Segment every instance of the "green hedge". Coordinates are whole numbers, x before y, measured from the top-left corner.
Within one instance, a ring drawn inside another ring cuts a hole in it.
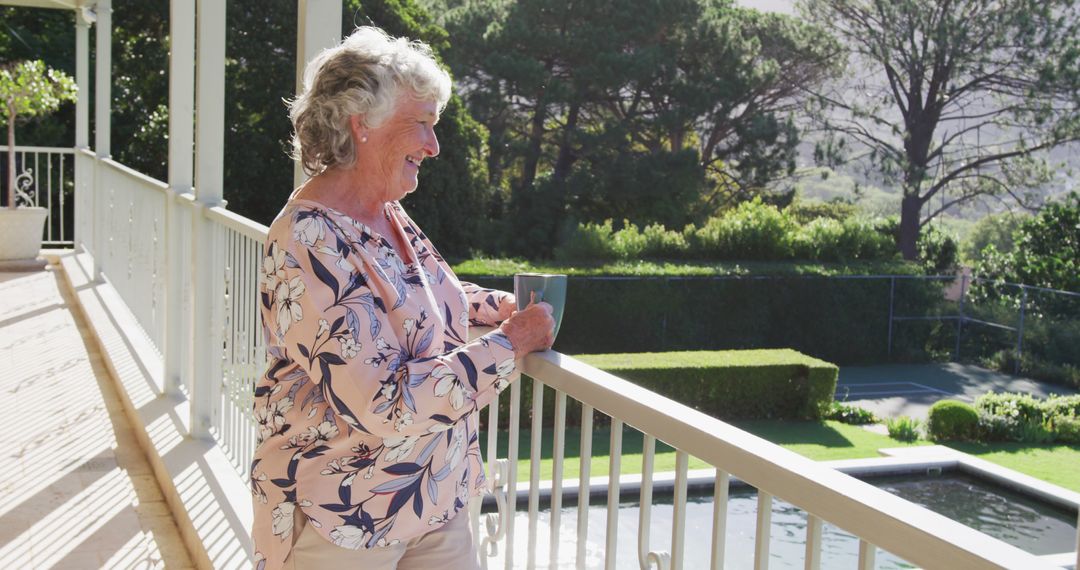
[[[955,342],[955,327],[951,322],[903,321],[894,322],[891,355],[888,350],[890,295],[890,279],[837,278],[786,276],[752,277],[569,277],[565,315],[555,349],[567,354],[790,348],[841,365],[904,361],[923,361],[950,353]],[[918,316],[956,310],[942,299],[942,282],[896,278],[893,308],[896,316]],[[512,290],[512,278],[461,275],[462,279],[503,290]]]
[[[584,362],[710,415],[726,420],[743,419],[817,419],[829,409],[835,391],[838,369],[835,365],[786,349],[770,350],[716,351],[583,355],[575,357]],[[530,425],[532,398],[531,380],[523,377],[521,426]],[[567,408],[567,425],[580,425],[580,406],[572,405]],[[546,389],[543,403],[545,419],[553,414],[554,402],[553,391]],[[509,425],[509,397],[500,400],[500,425]]]
[[[965,441],[977,438],[979,426],[979,415],[974,407],[964,402],[955,400],[940,400],[931,406],[928,413],[927,431],[930,438],[936,440],[958,440]]]
[[[990,392],[979,397],[974,404],[979,415],[980,437],[986,441],[1015,441],[1033,443],[1045,443],[1056,441],[1070,444],[1080,442],[1080,395],[1057,396],[1053,395],[1044,400],[1020,393],[1000,393]]]

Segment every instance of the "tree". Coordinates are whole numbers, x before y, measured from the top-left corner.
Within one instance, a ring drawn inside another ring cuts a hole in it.
[[[1040,152],[1080,139],[1080,18],[1075,0],[1011,0],[999,3],[982,0],[802,0],[803,15],[842,39],[851,56],[850,69],[866,71],[864,76],[850,76],[832,92],[819,92],[821,126],[832,135],[816,150],[817,158],[832,162],[848,159],[874,167],[885,182],[902,188],[899,248],[906,259],[916,258],[918,233],[927,222],[951,207],[979,196],[1007,194],[1027,205],[1023,192],[1047,181],[1051,177]],[[844,137],[855,142],[858,153],[845,158]],[[947,192],[948,198],[928,208],[931,198]]]
[[[59,70],[69,75],[75,75],[75,37],[73,12],[62,10],[4,6],[0,8],[0,65],[27,60],[43,60],[47,67]],[[41,117],[20,126],[20,139],[34,146],[69,146],[74,138],[74,105],[69,103],[47,117]]]
[[[470,110],[490,131],[489,181],[512,189],[508,216],[535,236],[535,243],[524,244],[519,253],[542,253],[556,243],[560,219],[575,217],[595,221],[627,215],[636,223],[660,222],[677,226],[717,210],[716,192],[737,198],[790,171],[798,138],[787,114],[808,85],[820,80],[832,70],[828,36],[792,19],[738,8],[729,0],[601,1],[535,0],[449,2],[442,21],[454,40],[446,56],[461,83]]]
[[[1076,292],[1080,292],[1080,194],[1071,191],[1063,200],[1049,203],[1035,216],[1023,220],[1013,235],[1015,246],[1010,252],[999,252],[992,244],[984,252],[984,259],[976,266],[976,273],[983,278]]]
[[[7,122],[8,166],[7,188],[8,194],[8,207],[14,209],[16,205],[15,168],[15,123],[20,116],[27,118],[53,112],[65,101],[73,101],[76,97],[77,89],[73,79],[61,71],[47,67],[42,60],[23,61],[0,69],[0,118]]]

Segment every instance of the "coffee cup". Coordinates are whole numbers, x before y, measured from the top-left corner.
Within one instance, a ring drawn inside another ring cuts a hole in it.
[[[559,274],[525,273],[519,273],[514,276],[514,290],[517,306],[519,310],[526,308],[530,302],[545,302],[552,306],[552,313],[555,323],[553,334],[557,336],[560,327],[565,305],[567,276]]]

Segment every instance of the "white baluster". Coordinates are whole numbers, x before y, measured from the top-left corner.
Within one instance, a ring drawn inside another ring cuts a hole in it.
[[[504,520],[506,530],[505,535],[505,568],[509,570],[513,568],[514,554],[515,515],[517,506],[517,476],[520,420],[521,381],[511,383],[510,389],[509,432],[508,449],[508,469],[507,486],[508,490],[507,505],[507,515]]]
[[[653,482],[655,451],[655,437],[645,434],[643,441],[639,515],[638,546],[638,557],[639,565],[642,570],[647,570],[650,566],[648,559],[648,554],[650,550],[650,531],[653,489]]]
[[[688,464],[689,455],[685,451],[677,450],[676,455],[676,476],[674,494],[672,532],[671,561],[671,568],[678,570],[684,566],[684,554],[686,523],[687,486]]]
[[[711,568],[718,570],[723,568],[724,563],[726,536],[726,523],[729,493],[730,476],[726,471],[716,469],[714,488],[713,523],[711,557]]]
[[[820,565],[821,545],[823,524],[821,519],[809,513],[808,512],[807,519],[805,570],[820,570]]]
[[[876,547],[872,544],[864,540],[860,539],[859,550],[859,559],[858,566],[859,570],[874,570],[876,562]]]
[[[769,562],[770,541],[771,533],[771,522],[772,496],[759,488],[758,493],[757,518],[755,549],[755,559],[754,566],[755,570],[767,570]]]
[[[554,423],[552,487],[551,492],[549,566],[555,569],[558,565],[562,500],[563,463],[564,455],[566,412],[566,393],[556,390],[555,395]]]
[[[616,566],[618,515],[620,496],[620,476],[622,445],[622,421],[612,417],[611,424],[609,461],[609,475],[607,501],[607,514],[605,544],[605,570],[614,570]]]
[[[580,455],[577,524],[576,563],[577,568],[585,568],[585,558],[588,535],[588,513],[590,498],[590,479],[592,455],[592,441],[593,407],[582,403],[580,426]]]
[[[536,379],[532,379],[532,416],[530,440],[530,479],[528,503],[528,539],[527,564],[528,568],[534,568],[536,561],[536,549],[539,503],[539,490],[542,435],[543,405],[543,395],[544,385]]]

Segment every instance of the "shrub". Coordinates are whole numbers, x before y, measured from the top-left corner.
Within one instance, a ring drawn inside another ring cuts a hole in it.
[[[1019,227],[1026,217],[1010,212],[984,216],[976,223],[962,243],[961,250],[962,257],[968,262],[975,262],[981,259],[983,251],[990,245],[994,246],[995,251],[1007,254],[1012,252],[1015,246],[1013,234]]]
[[[919,434],[922,423],[917,419],[906,416],[900,416],[896,418],[890,418],[886,420],[886,424],[889,436],[894,439],[902,441],[909,442],[919,439]]]
[[[668,230],[662,225],[657,223],[646,226],[642,232],[645,242],[644,256],[655,258],[685,258],[689,252],[689,244],[682,233],[672,230]]]
[[[835,365],[809,357],[789,349],[765,350],[672,352],[581,355],[575,358],[710,415],[724,419],[820,419],[828,409],[834,395],[838,369]],[[529,426],[532,401],[531,379],[523,375],[521,389],[521,426]],[[499,426],[509,426],[509,398],[500,398]],[[566,425],[580,425],[580,406],[567,406]],[[545,417],[550,417],[555,406],[549,389],[543,403]]]
[[[1000,393],[990,392],[979,397],[975,403],[975,408],[979,413],[994,416],[1000,416],[1014,420],[1022,424],[1031,424],[1042,425],[1044,420],[1043,407],[1040,401],[1027,394],[1015,393]]]
[[[861,425],[877,423],[879,420],[873,412],[864,408],[854,405],[833,401],[822,419],[832,420],[854,425]]]
[[[1056,440],[1068,444],[1080,444],[1080,418],[1074,417],[1058,417],[1053,422],[1053,430]]]
[[[857,210],[856,206],[850,203],[839,201],[822,202],[818,201],[805,201],[797,199],[783,211],[797,223],[806,224],[818,219],[830,219],[842,222],[854,216]]]
[[[578,225],[569,232],[567,237],[561,245],[555,249],[554,254],[555,258],[561,260],[612,260],[616,258],[613,242],[613,229],[611,220],[607,220],[602,224],[595,224],[587,223]]]
[[[672,352],[581,355],[577,357],[582,361],[715,417],[726,419],[764,419],[768,418],[819,419],[828,409],[834,395],[838,370],[835,365],[809,357],[790,349],[766,350]],[[522,420],[526,421],[531,404],[531,390],[522,390]],[[580,420],[580,408],[571,405],[568,409],[567,422],[572,426]],[[553,409],[553,398],[547,397],[543,403],[547,414]],[[505,397],[499,418],[508,419]]]
[[[1051,397],[1051,406],[1027,394],[1011,393],[996,393],[990,392],[976,399],[976,407],[980,416],[980,430],[984,439],[1014,441],[1030,443],[1047,443],[1055,438],[1054,430],[1056,417],[1073,417],[1075,402],[1074,397]],[[1051,414],[1064,414],[1057,416]]]
[[[611,245],[615,258],[623,260],[640,258],[645,251],[647,246],[647,239],[643,234],[639,232],[636,226],[632,224],[627,220],[623,220],[623,228],[612,233],[612,243]]]
[[[799,228],[793,239],[794,254],[799,258],[824,261],[843,261],[869,259],[885,259],[895,254],[895,246],[891,238],[881,233],[870,223],[855,219],[849,219],[842,222],[833,219],[818,218]]]
[[[979,428],[979,415],[975,408],[964,402],[953,400],[940,400],[931,406],[926,425],[929,438],[937,440],[969,440],[977,437]]]
[[[1047,398],[1043,403],[1044,416],[1049,419],[1054,420],[1064,417],[1075,417],[1080,418],[1080,394],[1064,396],[1052,395]]]
[[[925,226],[921,231],[917,242],[918,256],[929,273],[940,274],[950,273],[956,269],[959,248],[955,237],[933,226]]]
[[[793,252],[792,239],[794,222],[773,205],[765,204],[758,197],[751,201],[741,203],[736,209],[721,216],[709,219],[704,225],[693,233],[692,243],[698,245],[698,254],[709,258],[732,259],[777,260],[790,258]]]
[[[979,413],[979,439],[985,441],[1019,441],[1023,431],[1021,427],[1021,422],[1015,418],[988,414],[984,413]]]

